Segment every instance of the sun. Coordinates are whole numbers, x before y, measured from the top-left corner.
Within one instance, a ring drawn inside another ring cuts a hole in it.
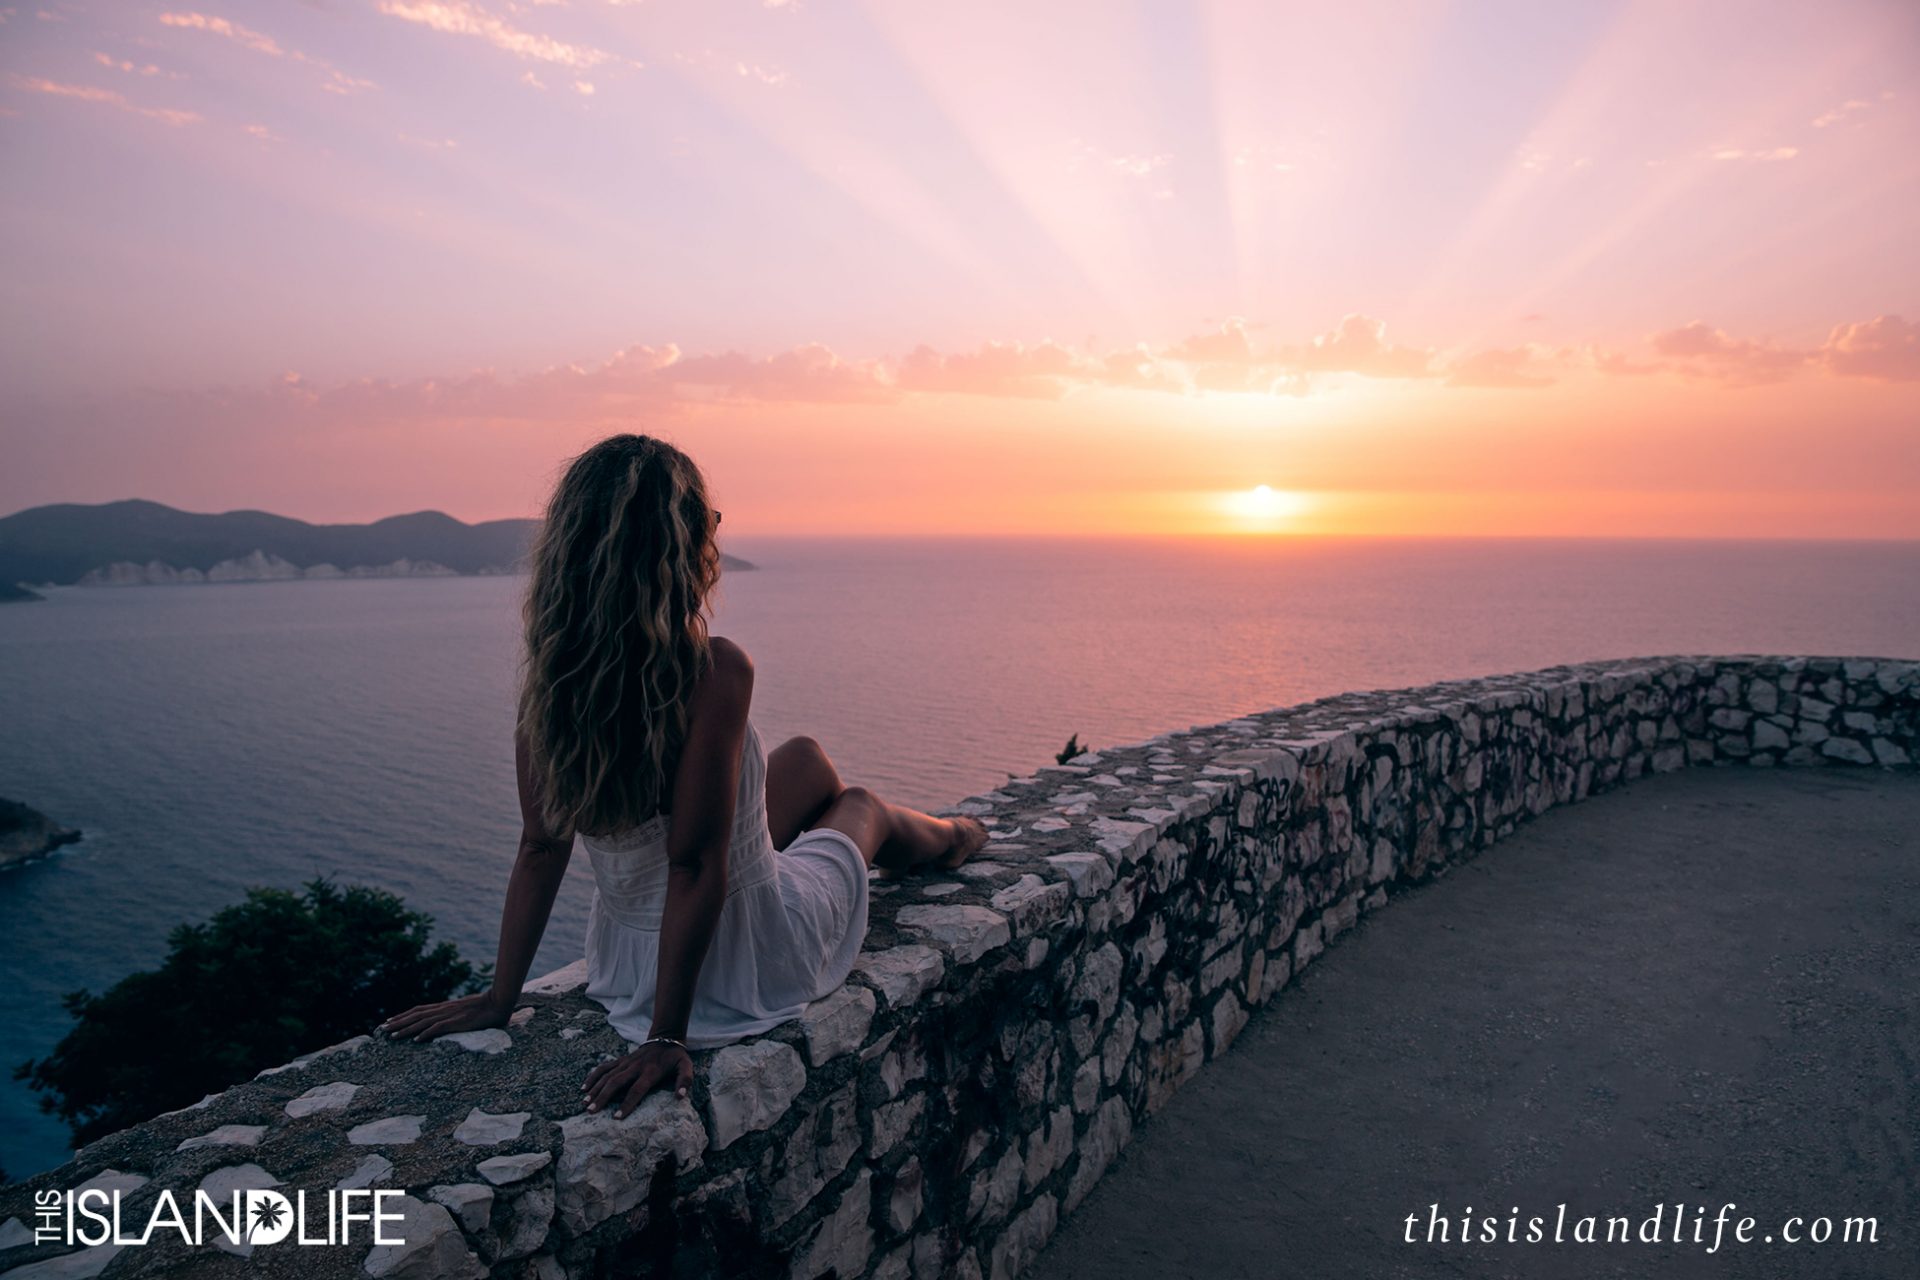
[[[1226,513],[1258,527],[1268,528],[1280,525],[1308,510],[1311,504],[1307,495],[1294,491],[1278,489],[1264,483],[1247,490],[1232,491],[1222,495],[1221,506]]]

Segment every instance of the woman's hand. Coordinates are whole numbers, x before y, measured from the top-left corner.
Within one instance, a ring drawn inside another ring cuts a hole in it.
[[[643,1045],[622,1057],[603,1062],[594,1068],[585,1081],[584,1096],[587,1111],[594,1112],[616,1104],[615,1118],[624,1118],[652,1091],[672,1083],[679,1097],[687,1097],[693,1074],[693,1063],[687,1051],[676,1044],[653,1042]]]
[[[379,1027],[393,1039],[427,1041],[445,1034],[506,1026],[512,1013],[511,1006],[498,1004],[490,991],[451,1000],[418,1005],[388,1019]]]

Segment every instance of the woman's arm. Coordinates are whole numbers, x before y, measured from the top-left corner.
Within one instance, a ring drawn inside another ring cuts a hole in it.
[[[753,668],[745,652],[721,637],[711,643],[712,663],[690,694],[688,731],[673,782],[673,803],[668,836],[668,880],[659,945],[658,974],[650,1035],[680,1042],[686,1034],[698,974],[725,902],[728,846],[731,840],[740,764],[752,691]],[[678,1043],[648,1042],[625,1057],[597,1066],[584,1085],[588,1111],[617,1103],[616,1115],[624,1117],[652,1090],[671,1081],[684,1096],[692,1075],[691,1059]]]
[[[509,879],[491,990],[454,1000],[418,1005],[388,1020],[382,1027],[395,1039],[429,1040],[444,1034],[506,1025],[519,996],[571,858],[573,834],[550,830],[540,812],[527,742],[516,733],[516,770],[523,823],[516,859]]]

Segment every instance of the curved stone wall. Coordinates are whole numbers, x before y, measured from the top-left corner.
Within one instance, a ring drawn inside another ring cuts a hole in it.
[[[578,965],[530,988],[512,1026],[416,1047],[360,1037],[83,1149],[71,1164],[0,1192],[0,1272],[5,1276],[195,1274],[557,1277],[599,1275],[1014,1277],[1087,1193],[1144,1119],[1238,1034],[1249,1014],[1398,887],[1433,876],[1546,810],[1646,774],[1702,764],[1912,766],[1920,746],[1920,663],[1896,660],[1685,657],[1605,663],[1323,699],[1087,755],[958,804],[991,827],[990,847],[960,874],[876,886],[869,945],[850,984],[773,1033],[697,1057],[699,1077],[690,1102],[659,1094],[624,1121],[579,1112],[579,1083],[593,1063],[622,1045],[580,990]],[[121,1189],[124,1219],[143,1223],[161,1191],[368,1188],[403,1191],[404,1246],[190,1248],[168,1241],[66,1252],[30,1243],[35,1193],[89,1185]]]

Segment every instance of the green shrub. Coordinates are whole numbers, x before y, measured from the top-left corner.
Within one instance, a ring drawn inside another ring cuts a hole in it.
[[[308,882],[303,892],[258,888],[205,923],[177,926],[169,936],[169,952],[157,970],[134,973],[98,996],[81,989],[62,1001],[77,1023],[48,1056],[20,1064],[14,1075],[41,1093],[40,1107],[65,1119],[77,1145],[183,1106],[307,1052],[368,1031],[382,1019],[411,1005],[478,990],[489,979],[490,965],[478,972],[448,943],[429,944],[431,917],[408,909],[395,894],[362,886],[338,887],[323,879]]]

